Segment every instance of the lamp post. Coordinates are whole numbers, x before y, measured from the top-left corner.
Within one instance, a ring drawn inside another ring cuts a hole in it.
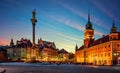
[[[84,63],[86,66],[86,47],[84,45]]]
[[[111,60],[112,64],[113,66],[113,51],[114,53],[113,48],[113,43],[111,39],[111,46],[112,58],[112,62]]]

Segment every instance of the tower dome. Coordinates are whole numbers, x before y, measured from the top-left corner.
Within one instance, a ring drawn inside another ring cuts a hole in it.
[[[88,13],[88,21],[86,25],[86,29],[93,29],[92,24],[90,20],[90,13]]]
[[[115,27],[114,21],[113,19],[113,23],[112,26],[110,30],[110,33],[116,33],[117,31],[117,27]]]

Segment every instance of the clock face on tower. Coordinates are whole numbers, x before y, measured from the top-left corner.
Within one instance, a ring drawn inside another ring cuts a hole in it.
[[[93,35],[93,32],[86,32],[85,35]]]
[[[88,33],[91,35],[93,35],[93,33],[91,32]]]
[[[85,36],[85,38],[88,39],[89,38],[93,38],[94,36],[94,31],[92,30],[85,30],[85,34],[84,32]]]

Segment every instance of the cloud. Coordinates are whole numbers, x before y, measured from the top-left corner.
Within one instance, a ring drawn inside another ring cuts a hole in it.
[[[108,26],[104,25],[104,23],[97,18],[96,17],[92,17],[93,22],[99,26],[105,29],[109,30],[109,28],[105,28]]]
[[[70,20],[62,16],[53,16],[53,19],[64,24],[74,28],[78,30],[83,31],[85,27],[81,25],[81,24]]]
[[[8,39],[0,38],[0,45],[3,46],[9,45],[9,41],[6,40]]]
[[[63,48],[70,52],[74,52],[75,50],[75,45],[74,44],[72,45],[65,43],[56,42],[56,43],[59,47],[59,49],[62,49]]]
[[[74,13],[83,18],[86,20],[87,20],[87,16],[84,12],[77,10],[79,9],[73,8],[73,7],[62,2],[59,2],[60,5]],[[92,16],[91,17],[91,18],[95,24],[101,27],[105,28],[105,26],[103,22],[97,18]],[[99,24],[98,25],[98,23],[99,23]]]
[[[101,32],[95,30],[95,34],[100,35],[98,36],[102,36],[105,35]]]
[[[85,19],[86,21],[87,19],[87,17],[85,13],[81,11],[79,11],[75,8],[73,8],[73,7],[62,2],[56,2],[58,3],[65,8],[69,10],[75,14]],[[91,18],[95,24],[105,29],[109,30],[110,29],[106,28],[106,24],[105,26],[104,23],[102,21],[95,17],[91,16]],[[76,26],[72,26],[72,27],[82,30],[85,28],[80,26],[79,28],[76,24]],[[100,36],[102,35],[95,33]],[[103,33],[101,32],[101,34],[105,34]],[[99,32],[101,31],[96,31]]]
[[[88,19],[86,18],[87,16],[87,15],[81,11],[79,11],[71,6],[70,6],[66,4],[61,1],[62,2],[58,2],[60,5],[68,10],[69,10],[75,14],[76,14],[81,17],[85,19]]]
[[[111,10],[107,9],[107,7],[106,7],[102,4],[99,3],[101,2],[93,1],[91,2],[103,12],[107,15],[112,19],[114,19],[120,22],[119,18],[115,17],[117,16],[113,14]],[[110,1],[109,0],[109,2],[110,2]]]
[[[56,34],[61,37],[70,41],[75,44],[75,42],[77,42],[81,40],[82,39],[84,38],[81,37],[77,38],[67,35],[60,33],[57,32]]]
[[[84,31],[85,30],[85,26],[83,26],[79,23],[72,21],[62,16],[54,15],[49,15],[52,19],[64,24],[71,27],[76,29],[80,31]],[[101,36],[105,34],[97,30],[95,30],[95,34],[99,36]]]
[[[53,37],[54,36],[59,36],[59,37],[63,39],[61,40],[72,42],[77,42],[81,39],[83,39],[83,37],[77,37],[70,35],[66,34],[63,32],[56,31],[52,29],[48,30],[50,32],[46,32],[47,35],[54,33]],[[49,27],[55,28],[55,26],[54,26],[50,24],[49,24],[48,28]],[[46,24],[46,23],[45,22],[45,24]],[[48,24],[47,23],[47,25],[48,25]]]

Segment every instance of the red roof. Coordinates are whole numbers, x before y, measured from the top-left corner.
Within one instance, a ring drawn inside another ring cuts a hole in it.
[[[103,36],[102,38],[96,40],[92,43],[89,45],[93,46],[96,45],[106,42],[110,41],[109,40],[109,35],[105,35],[107,36]]]
[[[98,39],[93,41],[93,42],[90,43],[89,47],[90,47],[100,44],[110,41],[109,39],[109,35],[105,35],[107,36],[104,36]],[[82,45],[78,50],[84,49],[84,45]],[[118,40],[120,40],[120,31],[118,35]]]

